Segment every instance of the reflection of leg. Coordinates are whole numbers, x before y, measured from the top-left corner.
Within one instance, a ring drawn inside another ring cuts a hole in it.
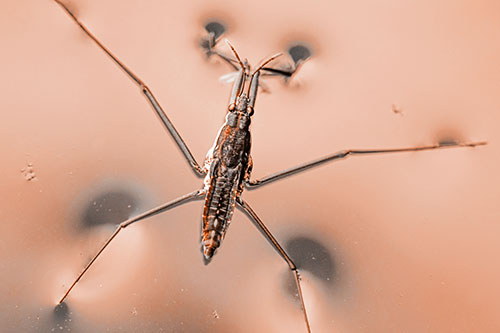
[[[262,221],[248,204],[248,203],[238,197],[237,202],[241,208],[245,211],[254,223],[259,229],[266,237],[270,243],[285,261],[294,275],[301,304],[308,332],[311,332],[308,318],[304,302],[300,280],[300,275],[298,271],[296,266],[278,242],[267,228]]]
[[[258,180],[249,181],[245,184],[251,188],[256,187],[281,179],[306,170],[313,167],[318,166],[324,163],[346,158],[351,155],[368,155],[388,153],[394,153],[418,151],[431,150],[447,148],[472,147],[488,144],[485,142],[475,142],[473,143],[464,143],[442,144],[423,146],[405,148],[370,150],[343,150],[309,162],[271,174]]]
[[[181,151],[196,174],[200,176],[204,175],[204,170],[199,165],[195,159],[184,141],[172,123],[163,110],[159,103],[145,83],[128,68],[88,30],[68,8],[59,0],[53,0],[64,9],[73,20],[85,33],[89,37],[125,72],[140,88],[142,92],[146,97],[148,101],[151,105],[162,123],[171,135]]]
[[[99,256],[117,235],[121,230],[127,227],[132,224],[153,216],[173,208],[181,205],[193,199],[198,198],[203,195],[203,190],[198,190],[185,195],[167,203],[154,208],[139,215],[129,219],[121,223],[120,224],[115,231],[105,243],[84,269],[78,276],[68,289],[64,295],[59,302],[59,304],[63,302],[76,284],[82,277]]]

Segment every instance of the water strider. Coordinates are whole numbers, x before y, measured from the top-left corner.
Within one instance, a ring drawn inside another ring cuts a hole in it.
[[[278,57],[279,53],[262,62],[262,64],[252,71],[247,61],[243,62],[232,45],[228,43],[236,59],[227,56],[214,49],[216,41],[213,33],[209,33],[206,50],[209,55],[216,55],[238,70],[232,89],[224,123],[220,129],[213,147],[208,152],[204,164],[200,166],[186,144],[165,113],[151,91],[144,82],[140,79],[102,44],[76,17],[61,1],[53,0],[60,5],[88,36],[137,84],[157,115],[172,137],[195,173],[200,177],[204,177],[204,184],[202,188],[182,196],[162,205],[122,222],[74,281],[60,300],[59,305],[65,300],[73,288],[100,255],[121,230],[135,223],[193,200],[205,199],[202,220],[202,250],[204,262],[208,264],[223,240],[232,217],[236,205],[246,212],[287,264],[295,279],[307,331],[311,330],[302,292],[300,274],[295,264],[251,207],[242,197],[243,189],[260,186],[325,163],[355,155],[363,155],[418,151],[455,147],[473,147],[486,144],[485,142],[466,143],[448,142],[434,145],[389,149],[343,150],[300,165],[274,173],[257,180],[251,180],[252,160],[250,155],[251,141],[250,126],[258,90],[260,75],[278,75],[289,77],[297,70],[298,66],[289,71],[265,66]]]

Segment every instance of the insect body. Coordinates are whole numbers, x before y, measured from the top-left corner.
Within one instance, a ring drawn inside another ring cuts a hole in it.
[[[265,65],[282,54],[277,54],[264,61],[253,73],[250,77],[247,94],[244,92],[246,77],[246,67],[232,45],[228,42],[240,66],[237,77],[234,83],[225,122],[221,129],[214,145],[209,151],[205,164],[205,168],[208,172],[205,178],[205,187],[206,195],[203,216],[203,224],[202,247],[204,257],[207,263],[220,245],[231,220],[235,205],[244,189],[244,185],[249,182],[252,166],[252,161],[250,155],[251,141],[250,126],[259,85],[260,71]]]
[[[240,196],[243,190],[244,182],[249,177],[250,161],[250,134],[249,130],[250,116],[243,111],[235,109],[226,116],[226,122],[222,128],[215,147],[212,152],[210,167],[206,177],[205,185],[206,195],[203,216],[203,235],[202,240],[204,257],[208,261],[220,245],[231,220],[236,202],[236,198]]]
[[[239,93],[243,88],[243,84],[245,80],[244,66],[240,71],[237,79],[234,84],[234,88],[225,122],[220,131],[214,146],[209,152],[206,165],[208,172],[205,178],[205,186],[206,196],[203,217],[203,231],[202,240],[203,252],[205,260],[210,260],[223,238],[231,220],[237,198],[241,195],[244,188],[244,182],[249,180],[252,164],[250,155],[251,139],[249,126],[251,122],[250,118],[253,111],[253,105],[249,105],[249,99],[245,93]],[[256,84],[251,92],[254,103],[258,84]],[[253,77],[257,81],[259,76]]]
[[[210,50],[211,54],[215,54],[238,70],[231,94],[225,122],[220,130],[213,147],[209,151],[203,167],[199,165],[180,135],[146,84],[127,67],[88,30],[65,5],[58,0],[53,0],[60,5],[89,37],[137,84],[161,122],[172,137],[195,173],[201,177],[205,177],[204,186],[200,189],[187,194],[122,222],[70,286],[58,303],[63,302],[77,283],[116,236],[126,227],[183,204],[191,200],[205,199],[202,222],[202,250],[205,263],[210,262],[226,233],[236,206],[240,207],[256,225],[287,264],[295,279],[298,294],[301,304],[306,328],[310,333],[311,329],[304,301],[299,274],[297,267],[289,256],[248,203],[242,199],[242,193],[245,187],[255,188],[303,171],[322,164],[352,156],[429,150],[456,147],[472,147],[485,144],[485,142],[436,144],[423,146],[388,149],[343,150],[291,168],[274,173],[257,180],[251,180],[252,161],[250,155],[251,140],[250,125],[259,86],[259,76],[266,71],[271,75],[282,75],[289,78],[297,68],[290,72],[264,67],[281,54],[274,55],[265,61],[250,74],[250,65],[243,63],[234,48],[229,44],[236,60],[219,53],[215,50]],[[248,88],[244,88],[248,80]]]

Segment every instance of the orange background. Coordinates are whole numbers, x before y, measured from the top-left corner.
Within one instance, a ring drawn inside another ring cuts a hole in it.
[[[214,58],[207,62],[197,43],[207,19],[216,18],[228,24],[227,38],[253,64],[299,40],[310,44],[314,53],[287,86],[279,79],[266,79],[272,93],[259,95],[252,127],[254,178],[342,149],[398,147],[434,143],[443,139],[489,141],[486,147],[358,158],[327,165],[243,194],[282,243],[299,236],[311,238],[326,247],[335,270],[326,282],[303,270],[304,292],[313,332],[498,332],[500,299],[498,254],[500,249],[499,169],[500,7],[499,1],[309,1],[188,1],[181,5],[170,1],[74,1],[68,2],[79,18],[112,50],[149,85],[199,162],[205,156],[223,120],[230,88],[217,79],[232,69]],[[236,212],[226,239],[210,266],[203,266],[199,246],[202,202],[194,202],[126,229],[69,295],[67,316],[59,317],[51,312],[55,303],[114,227],[81,228],[82,211],[104,192],[118,189],[138,198],[130,213],[137,213],[201,187],[167,133],[163,130],[138,88],[91,42],[53,1],[3,1],[0,17],[1,110],[0,147],[2,154],[0,220],[0,321],[5,331],[49,331],[53,328],[76,331],[132,331],[305,332],[301,311],[288,293],[289,274],[286,265],[240,211]],[[403,116],[392,112],[393,103],[403,111]],[[24,170],[31,163],[35,180]]]

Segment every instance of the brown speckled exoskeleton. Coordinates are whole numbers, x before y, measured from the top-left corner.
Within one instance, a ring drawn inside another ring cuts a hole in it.
[[[208,264],[223,240],[232,217],[236,204],[244,211],[267,238],[270,243],[286,262],[295,279],[307,331],[311,330],[302,292],[299,272],[295,264],[250,206],[241,197],[245,187],[257,187],[325,163],[355,155],[362,155],[417,151],[454,147],[472,147],[485,144],[485,142],[463,143],[448,141],[432,145],[391,149],[343,150],[297,166],[275,173],[258,180],[251,180],[252,161],[250,154],[251,143],[250,126],[259,85],[259,79],[262,70],[270,75],[281,75],[289,78],[298,67],[290,71],[264,66],[280,55],[272,56],[250,74],[250,65],[243,63],[234,48],[228,43],[236,59],[224,55],[213,49],[215,39],[209,35],[208,42],[210,54],[215,54],[238,70],[230,98],[225,121],[218,134],[214,145],[209,151],[203,167],[200,166],[146,84],[141,80],[100,42],[75,16],[60,0],[53,0],[62,7],[79,26],[139,87],[146,98],[196,174],[205,180],[202,188],[122,222],[67,290],[58,303],[62,303],[76,284],[119,232],[130,225],[195,199],[205,199],[202,227],[202,249],[204,262]]]
[[[202,248],[205,261],[207,264],[221,243],[231,220],[236,203],[244,204],[240,197],[244,189],[244,185],[249,182],[252,168],[252,162],[250,154],[251,142],[250,126],[259,84],[260,69],[280,55],[274,55],[262,63],[249,77],[248,92],[244,92],[246,77],[247,66],[243,64],[233,46],[228,42],[240,66],[233,86],[225,122],[221,128],[213,147],[208,152],[204,166],[205,178],[205,185],[203,189],[205,196],[205,202],[203,215],[202,240]]]

